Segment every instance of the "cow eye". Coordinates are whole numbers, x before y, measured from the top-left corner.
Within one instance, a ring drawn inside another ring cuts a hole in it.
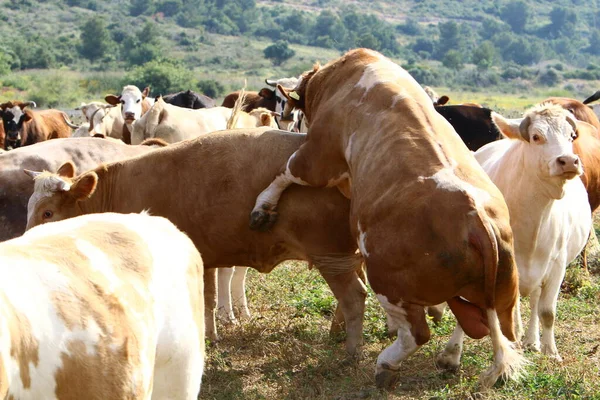
[[[532,137],[533,141],[535,142],[539,142],[540,138],[540,136],[536,134],[535,133]]]
[[[578,134],[575,130],[571,135],[571,139],[574,140],[578,138]]]
[[[137,99],[136,103],[139,103],[141,100],[142,99]]]
[[[123,104],[126,102],[123,100],[121,100],[120,103]]]
[[[42,214],[43,219],[48,219],[52,217],[53,216],[53,212],[49,210],[45,210],[47,211],[44,211],[43,216]]]

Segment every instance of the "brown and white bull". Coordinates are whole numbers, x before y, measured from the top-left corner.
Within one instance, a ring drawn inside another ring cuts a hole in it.
[[[2,121],[5,134],[5,138],[4,149],[7,150],[29,145],[46,140],[60,138],[65,138],[71,136],[72,130],[66,121],[70,121],[63,111],[53,109],[38,111],[29,110],[30,106],[37,107],[34,102],[11,101],[6,103],[0,104],[0,114]]]
[[[27,215],[27,203],[33,192],[34,187],[31,178],[23,173],[24,169],[40,171],[44,170],[55,171],[66,161],[71,160],[79,170],[89,170],[103,163],[115,161],[139,155],[150,151],[154,147],[144,146],[128,146],[120,141],[91,138],[81,138],[79,139],[59,139],[42,142],[10,151],[0,157],[0,242],[22,235],[25,231]]]
[[[109,104],[118,107],[111,111],[104,117],[103,122],[104,127],[94,128],[94,133],[102,133],[108,136],[123,140],[126,144],[131,144],[131,133],[133,130],[133,124],[138,120],[151,108],[154,102],[149,96],[150,89],[148,86],[142,91],[137,87],[133,85],[126,85],[119,96],[111,94],[105,96],[105,101]]]
[[[192,242],[170,222],[163,218],[134,214],[107,214],[83,216],[34,228],[20,237],[0,244],[0,397],[4,399],[165,399],[196,400],[199,393],[204,364],[203,275],[202,259]]]
[[[584,185],[578,177],[582,174],[584,165],[573,150],[574,139],[585,131],[596,130],[593,126],[575,119],[570,113],[559,106],[543,102],[529,111],[522,120],[507,120],[495,113],[493,120],[508,139],[488,144],[476,152],[475,156],[503,194],[508,204],[515,241],[515,255],[519,272],[519,285],[521,296],[530,296],[531,316],[523,344],[561,361],[554,339],[554,325],[558,296],[567,265],[579,254],[585,245],[592,225],[591,211]],[[541,344],[539,334],[539,323],[543,328]],[[516,320],[520,325],[520,314]]]
[[[73,172],[52,175],[46,187],[50,191],[35,192],[29,202],[28,226],[88,213],[109,212],[133,212],[148,209],[151,213],[168,218],[190,236],[202,254],[205,268],[228,267],[237,265],[250,266],[266,274],[284,260],[293,259],[307,260],[320,271],[339,302],[337,317],[343,315],[347,333],[346,350],[354,356],[362,342],[363,315],[366,290],[356,271],[360,269],[361,259],[349,230],[348,219],[349,203],[336,189],[320,190],[304,187],[291,188],[281,200],[282,215],[277,225],[267,233],[252,232],[247,226],[247,218],[257,194],[276,174],[280,166],[305,140],[305,135],[261,129],[224,131],[173,144],[145,155],[106,165],[72,178]],[[215,300],[208,285],[216,284],[213,277],[207,281],[207,333],[212,340],[216,338],[214,319]]]
[[[375,382],[384,388],[394,382],[401,361],[415,352],[431,338],[423,307],[447,301],[468,335],[477,338],[491,334],[494,355],[493,365],[481,376],[482,387],[490,387],[499,377],[518,378],[526,361],[516,348],[513,314],[518,298],[518,276],[514,258],[512,236],[507,207],[500,192],[490,180],[448,122],[436,112],[431,100],[414,79],[403,69],[377,52],[358,48],[326,65],[305,73],[296,89],[288,94],[288,105],[302,109],[308,121],[309,129],[306,142],[289,158],[275,179],[257,198],[251,217],[251,228],[263,230],[274,229],[273,221],[286,215],[283,210],[276,212],[281,194],[292,184],[339,188],[352,201],[349,220],[353,236],[365,260],[369,282],[388,316],[388,327],[398,335],[396,341],[378,356]],[[314,207],[309,213],[320,212]]]

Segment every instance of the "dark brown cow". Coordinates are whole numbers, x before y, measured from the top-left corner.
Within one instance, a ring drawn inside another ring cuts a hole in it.
[[[237,130],[214,133],[168,146],[146,155],[106,165],[72,179],[55,175],[54,184],[49,183],[52,193],[47,193],[38,202],[31,196],[28,226],[81,214],[111,211],[125,213],[149,210],[154,215],[166,217],[188,234],[200,251],[206,268],[225,267],[245,265],[267,273],[284,260],[293,259],[307,260],[319,269],[338,300],[344,316],[347,331],[346,350],[354,355],[361,343],[364,306],[366,291],[356,272],[361,263],[348,223],[349,202],[336,189],[324,190],[302,187],[292,188],[281,200],[282,216],[277,226],[268,233],[251,232],[247,226],[247,217],[256,196],[278,171],[279,167],[305,140],[305,135],[259,129]],[[207,334],[213,339],[216,335],[214,318],[215,300],[207,286],[207,311]]]
[[[150,151],[152,147],[144,146],[128,146],[117,140],[106,140],[94,138],[69,138],[42,142],[10,151],[0,156],[0,241],[11,239],[24,233],[26,225],[27,209],[27,202],[33,192],[33,184],[30,177],[23,173],[23,169],[56,171],[65,161],[72,160],[79,169],[84,170],[94,168],[102,163],[114,161],[135,156]]]
[[[244,111],[248,112],[258,108],[265,108],[271,111],[276,111],[277,99],[276,92],[267,88],[263,88],[258,92],[244,92],[246,97],[243,108]],[[222,105],[224,107],[233,108],[236,101],[240,94],[240,90],[227,95],[224,99]]]
[[[499,377],[518,378],[526,361],[517,349],[513,313],[518,297],[518,278],[507,206],[501,194],[445,119],[437,113],[429,97],[413,78],[403,69],[377,52],[365,49],[357,49],[326,65],[305,73],[296,89],[288,93],[288,106],[300,108],[308,120],[309,129],[306,142],[283,165],[282,171],[258,197],[251,215],[251,228],[256,229],[272,229],[280,196],[292,183],[322,187],[338,187],[351,201],[350,224],[353,235],[365,260],[369,282],[388,316],[388,326],[399,334],[397,340],[378,356],[376,378],[378,386],[387,387],[395,381],[400,362],[429,340],[430,336],[423,307],[447,301],[459,322],[470,337],[479,338],[491,334],[494,353],[494,363],[481,377],[482,387],[491,387]],[[312,208],[307,214],[322,212],[317,208]],[[280,209],[279,218],[285,218],[285,212]]]
[[[64,112],[54,109],[39,111],[34,111],[26,108],[30,106],[35,107],[35,103],[31,102],[11,101],[0,105],[0,112],[3,124],[3,128],[5,133],[4,146],[5,150],[12,149],[51,139],[60,138],[66,138],[71,136],[72,131],[67,122],[68,118]]]

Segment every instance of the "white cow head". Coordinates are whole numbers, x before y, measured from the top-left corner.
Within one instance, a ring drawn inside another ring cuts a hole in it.
[[[559,199],[564,196],[564,185],[567,181],[579,176],[583,173],[583,168],[580,158],[573,152],[573,142],[578,136],[579,129],[595,129],[583,121],[577,121],[568,111],[557,105],[547,103],[543,103],[534,107],[526,113],[524,119],[509,120],[496,113],[492,113],[492,119],[504,136],[524,142],[527,146],[523,152],[525,167],[536,175],[543,183],[546,191],[548,191],[552,198]]]
[[[142,106],[143,102],[149,94],[151,88],[147,87],[141,92],[137,86],[129,85],[124,87],[120,96],[112,95],[108,95],[104,98],[106,102],[112,105],[117,105],[120,103],[122,106],[121,110],[123,118],[125,122],[131,130],[132,129],[131,125],[142,116]]]

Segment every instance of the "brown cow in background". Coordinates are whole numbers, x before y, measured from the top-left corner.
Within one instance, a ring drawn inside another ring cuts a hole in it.
[[[0,105],[0,115],[2,119],[5,135],[3,148],[6,150],[20,147],[51,139],[60,138],[66,138],[71,136],[72,130],[67,123],[68,118],[63,111],[53,109],[40,111],[34,111],[26,108],[30,106],[36,107],[35,102],[10,101]]]
[[[246,97],[242,111],[249,112],[257,108],[265,108],[272,111],[276,111],[277,97],[275,91],[266,88],[262,88],[259,92],[245,92]],[[240,95],[240,90],[226,95],[221,106],[229,108],[233,108],[236,101]]]

